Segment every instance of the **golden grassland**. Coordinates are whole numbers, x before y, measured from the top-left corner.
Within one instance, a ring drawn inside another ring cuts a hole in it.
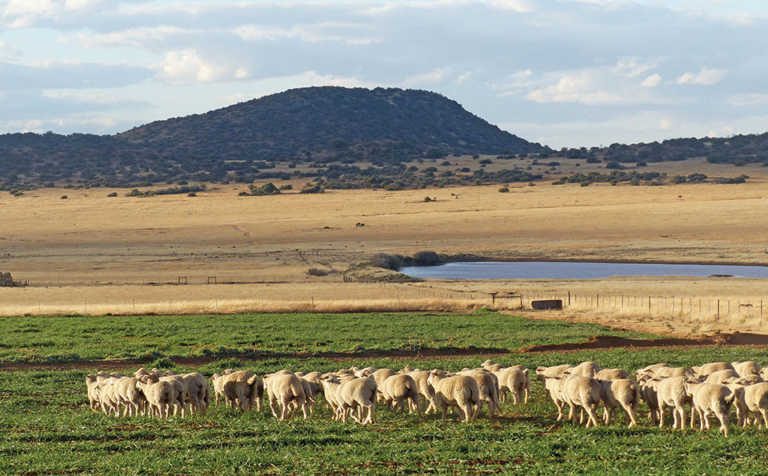
[[[0,192],[0,269],[32,284],[27,288],[0,288],[0,314],[230,312],[249,310],[430,310],[467,309],[490,305],[489,291],[528,296],[564,296],[568,291],[577,296],[664,296],[688,299],[688,312],[625,306],[617,310],[574,302],[569,312],[576,319],[609,320],[653,327],[651,316],[669,333],[764,329],[752,314],[766,290],[765,281],[736,279],[626,278],[587,280],[438,281],[422,283],[343,283],[342,271],[378,252],[409,254],[426,249],[448,254],[469,253],[497,259],[542,259],[741,263],[768,264],[768,178],[764,169],[698,163],[694,170],[686,163],[653,165],[671,174],[698,171],[714,176],[750,175],[749,183],[736,185],[614,186],[599,184],[590,185],[512,184],[509,193],[498,193],[499,185],[407,191],[358,190],[309,195],[286,193],[278,196],[238,197],[244,185],[216,185],[195,197],[169,195],[144,198],[126,197],[127,190],[97,189],[45,189],[28,192],[19,198]],[[693,312],[692,299],[716,299],[753,304],[716,321],[711,310]],[[515,308],[520,301],[499,299],[497,307]],[[325,269],[327,276],[308,276],[309,268]],[[187,279],[187,286],[169,285],[181,277]],[[218,284],[205,285],[212,276]],[[426,195],[438,201],[423,202]]]

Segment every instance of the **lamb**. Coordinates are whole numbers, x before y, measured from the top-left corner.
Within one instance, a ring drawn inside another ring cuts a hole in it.
[[[603,402],[605,406],[604,415],[604,424],[609,425],[615,409],[621,407],[626,413],[630,420],[628,427],[631,428],[637,424],[636,415],[636,408],[640,400],[640,392],[638,384],[629,379],[601,380],[595,379],[599,382],[600,388],[600,398]]]
[[[375,423],[375,408],[378,390],[376,382],[372,376],[355,378],[342,382],[336,391],[336,398],[341,407],[342,421],[346,423],[350,412],[356,408],[358,412],[357,417],[353,416],[356,421],[364,425]],[[367,416],[364,417],[365,411],[367,409]]]
[[[256,405],[257,411],[261,411],[262,404],[261,404],[264,391],[264,385],[260,378],[249,371],[235,371],[214,379],[214,388],[217,393],[220,389],[220,394],[231,408],[237,407],[242,411],[246,411],[250,409],[252,405]]]
[[[408,373],[414,380],[417,385],[419,393],[423,400],[427,403],[427,407],[425,413],[437,412],[437,406],[434,389],[428,380],[430,372],[422,370],[414,370]]]
[[[571,375],[564,378],[561,393],[565,397],[565,401],[569,406],[569,420],[573,421],[575,408],[578,407],[584,410],[588,416],[586,427],[593,426],[598,426],[595,410],[600,401],[600,384],[593,378],[580,375]]]
[[[289,419],[292,415],[292,409],[297,408],[301,408],[305,421],[307,418],[307,409],[308,401],[304,391],[304,387],[298,377],[291,373],[278,372],[264,377],[264,383],[268,398],[269,406],[273,416],[281,421]],[[278,416],[274,406],[276,401],[280,409],[280,416]]]
[[[518,366],[503,368],[494,373],[498,379],[501,399],[503,402],[508,391],[512,396],[513,402],[516,406],[524,399],[525,403],[528,403],[529,395],[529,369]]]
[[[690,399],[685,387],[686,381],[684,377],[670,377],[659,381],[655,381],[657,394],[659,414],[659,428],[664,427],[664,411],[666,406],[672,408],[673,418],[673,429],[685,429],[685,405]],[[691,426],[693,425],[693,421],[691,421]]]
[[[390,377],[396,374],[393,370],[386,368],[382,368],[384,369],[379,369],[373,372],[371,375],[377,385],[378,390],[377,399],[378,402],[384,402],[383,389],[383,385],[385,380]]]
[[[567,372],[571,375],[580,375],[586,377],[593,378],[600,370],[599,364],[590,361],[586,361],[581,363],[574,367],[570,368]]]
[[[693,406],[700,419],[700,430],[710,429],[709,415],[713,412],[721,424],[720,430],[727,438],[728,432],[729,409],[736,395],[727,387],[721,384],[699,383],[686,383],[685,388],[688,395],[692,397],[693,401]]]
[[[740,377],[759,376],[761,372],[761,368],[758,364],[753,361],[746,361],[742,362],[732,362],[733,369],[737,372]]]
[[[459,373],[465,375],[472,377],[477,382],[479,391],[480,400],[477,411],[478,416],[482,408],[482,403],[486,402],[488,406],[488,414],[489,418],[494,418],[495,414],[500,412],[499,395],[498,397],[499,388],[498,379],[494,374],[483,369],[470,369]]]
[[[196,372],[185,374],[180,376],[184,383],[187,397],[189,401],[189,409],[190,413],[195,413],[199,411],[205,413],[210,401],[209,396],[209,386],[204,376]]]
[[[406,374],[398,374],[389,377],[383,382],[382,391],[385,401],[389,404],[391,404],[393,409],[399,408],[405,410],[405,400],[409,401],[411,408],[415,408],[420,415],[421,409],[419,405],[419,392],[418,385],[412,377]]]
[[[147,400],[151,413],[167,420],[170,406],[177,401],[176,386],[171,382],[162,380],[156,375],[147,375],[141,379],[137,379],[136,386],[144,395]]]
[[[615,368],[611,369],[603,369],[595,374],[594,378],[598,380],[608,380],[629,379],[630,377],[629,373],[622,369]]]
[[[731,369],[726,369],[724,370],[720,370],[709,374],[704,382],[707,383],[719,384],[723,384],[730,380],[734,380],[739,378],[739,374],[735,370]]]
[[[728,362],[715,362],[711,363],[707,363],[697,367],[691,367],[691,370],[695,376],[700,377],[706,377],[710,375],[715,372],[722,370],[733,370],[732,364]]]
[[[113,385],[114,391],[119,403],[124,406],[123,416],[137,416],[139,411],[143,411],[146,406],[146,399],[143,393],[137,387],[138,379],[129,377],[123,377],[116,380]]]
[[[474,420],[479,412],[480,406],[480,391],[477,382],[474,378],[464,375],[458,375],[447,377],[442,377],[436,373],[430,373],[429,381],[435,389],[436,398],[438,405],[441,409],[442,413],[442,421],[445,422],[447,410],[449,406],[458,408],[461,419],[468,423]]]
[[[759,427],[759,422],[758,418],[762,417],[763,424],[766,429],[768,429],[768,381],[755,384],[744,387],[744,400],[749,414],[754,417]]]

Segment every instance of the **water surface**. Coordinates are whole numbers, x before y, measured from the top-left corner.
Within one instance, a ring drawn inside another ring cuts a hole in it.
[[[715,275],[726,275],[745,278],[768,278],[768,266],[748,266],[680,264],[616,263],[578,262],[454,262],[436,266],[404,267],[399,271],[409,276],[427,279],[431,278],[442,279],[577,279],[603,278],[621,276],[671,276],[704,277]]]

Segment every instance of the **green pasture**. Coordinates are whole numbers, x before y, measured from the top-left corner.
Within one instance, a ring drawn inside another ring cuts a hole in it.
[[[628,430],[623,414],[611,425],[588,429],[569,423],[555,423],[556,412],[539,382],[532,382],[532,401],[524,406],[503,405],[504,415],[493,422],[484,415],[474,424],[459,423],[454,414],[443,424],[438,416],[405,415],[377,407],[377,424],[368,427],[332,422],[321,398],[314,416],[278,424],[268,413],[241,413],[219,406],[204,415],[160,421],[148,417],[116,418],[89,411],[83,377],[92,370],[0,371],[0,474],[368,474],[491,473],[560,474],[765,474],[768,469],[768,432],[755,428],[732,428],[731,437],[724,438],[716,432],[676,431],[651,427],[642,406],[640,427]],[[352,318],[368,325],[373,336],[360,336],[361,343],[379,340],[397,345],[395,324],[433,330],[439,339],[453,335],[456,347],[476,345],[482,340],[465,329],[483,329],[497,340],[495,346],[570,341],[612,331],[594,326],[533,321],[485,313],[452,317],[465,328],[451,329],[451,316],[439,316],[441,325],[423,324],[425,316],[413,316],[381,315],[371,320],[366,316],[309,316],[317,324]],[[751,359],[768,364],[768,349],[749,347],[703,347],[690,349],[620,350],[509,354],[495,360],[503,364],[521,364],[531,367],[595,360],[603,367],[621,367],[631,370],[658,361],[676,365],[694,365],[709,361]],[[398,368],[407,366],[453,370],[480,365],[484,357],[437,359],[391,358],[340,360],[316,357],[298,359],[274,357],[241,361],[230,355],[194,369],[207,375],[227,367],[247,368],[262,374],[282,368],[327,371],[350,365]],[[120,338],[112,340],[118,327],[131,324],[121,318],[95,318],[102,327],[88,327],[86,318],[70,318],[104,345],[121,348]],[[152,316],[132,324],[142,329],[171,325],[198,344],[206,339],[183,327],[182,318],[171,318],[172,324],[163,324],[166,316]],[[309,325],[297,324],[298,328],[282,330],[284,338],[291,335],[306,342],[331,336],[333,332],[321,327],[309,335]],[[257,334],[248,323],[254,320],[264,329],[267,317],[240,316],[232,316],[242,327],[239,332]],[[349,334],[326,344],[330,350],[353,350],[345,346],[354,339]],[[89,348],[97,358],[97,348],[74,342],[71,350],[79,355]],[[14,336],[18,345],[28,344],[42,336],[26,332],[27,340]],[[167,355],[175,355],[181,340],[168,344]],[[47,338],[63,344],[66,340],[46,330]],[[64,355],[65,348],[56,345],[50,354]],[[159,348],[164,337],[148,335]],[[60,329],[66,329],[65,319],[54,323]],[[546,338],[542,325],[552,326]],[[238,330],[230,320],[229,331]]]
[[[642,334],[612,330],[604,326],[532,320],[491,312],[479,312],[471,314],[391,313],[347,314],[265,314],[169,316],[37,317],[20,317],[0,318],[0,361],[60,361],[113,358],[132,359],[155,359],[161,357],[176,357],[254,355],[336,352],[473,348],[495,350],[519,349],[524,346],[583,341],[595,335],[608,334],[629,337],[648,337]]]

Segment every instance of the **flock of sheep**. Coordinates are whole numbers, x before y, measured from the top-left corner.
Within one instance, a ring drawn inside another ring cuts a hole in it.
[[[230,407],[246,411],[254,407],[260,412],[265,392],[271,413],[280,421],[288,420],[300,409],[305,419],[314,412],[318,397],[322,394],[335,420],[346,422],[351,418],[362,425],[374,423],[377,404],[405,412],[442,413],[443,422],[449,409],[455,410],[462,421],[471,422],[477,417],[486,403],[489,419],[500,413],[500,403],[510,395],[514,405],[529,400],[529,370],[521,366],[504,367],[489,360],[478,368],[452,373],[440,370],[352,368],[327,373],[279,371],[262,377],[245,370],[226,370],[210,377],[215,404],[221,400]],[[633,379],[624,369],[601,369],[594,362],[536,368],[536,376],[543,384],[558,411],[557,420],[563,420],[565,405],[569,407],[568,420],[574,421],[576,409],[581,410],[580,422],[590,426],[598,426],[597,407],[601,402],[604,407],[603,422],[609,424],[616,409],[622,409],[628,416],[630,428],[637,424],[637,410],[641,400],[648,404],[650,421],[663,427],[665,408],[672,408],[673,428],[686,428],[686,404],[691,406],[690,427],[698,416],[701,430],[709,429],[709,418],[712,414],[720,421],[722,431],[727,437],[730,408],[735,407],[739,426],[763,423],[768,429],[768,381],[768,370],[750,362],[719,362],[688,368],[655,364],[636,371]],[[151,415],[166,419],[170,414],[182,416],[206,411],[210,403],[210,387],[207,379],[199,373],[176,374],[166,371],[139,369],[132,377],[101,372],[85,377],[91,410],[121,416]]]

